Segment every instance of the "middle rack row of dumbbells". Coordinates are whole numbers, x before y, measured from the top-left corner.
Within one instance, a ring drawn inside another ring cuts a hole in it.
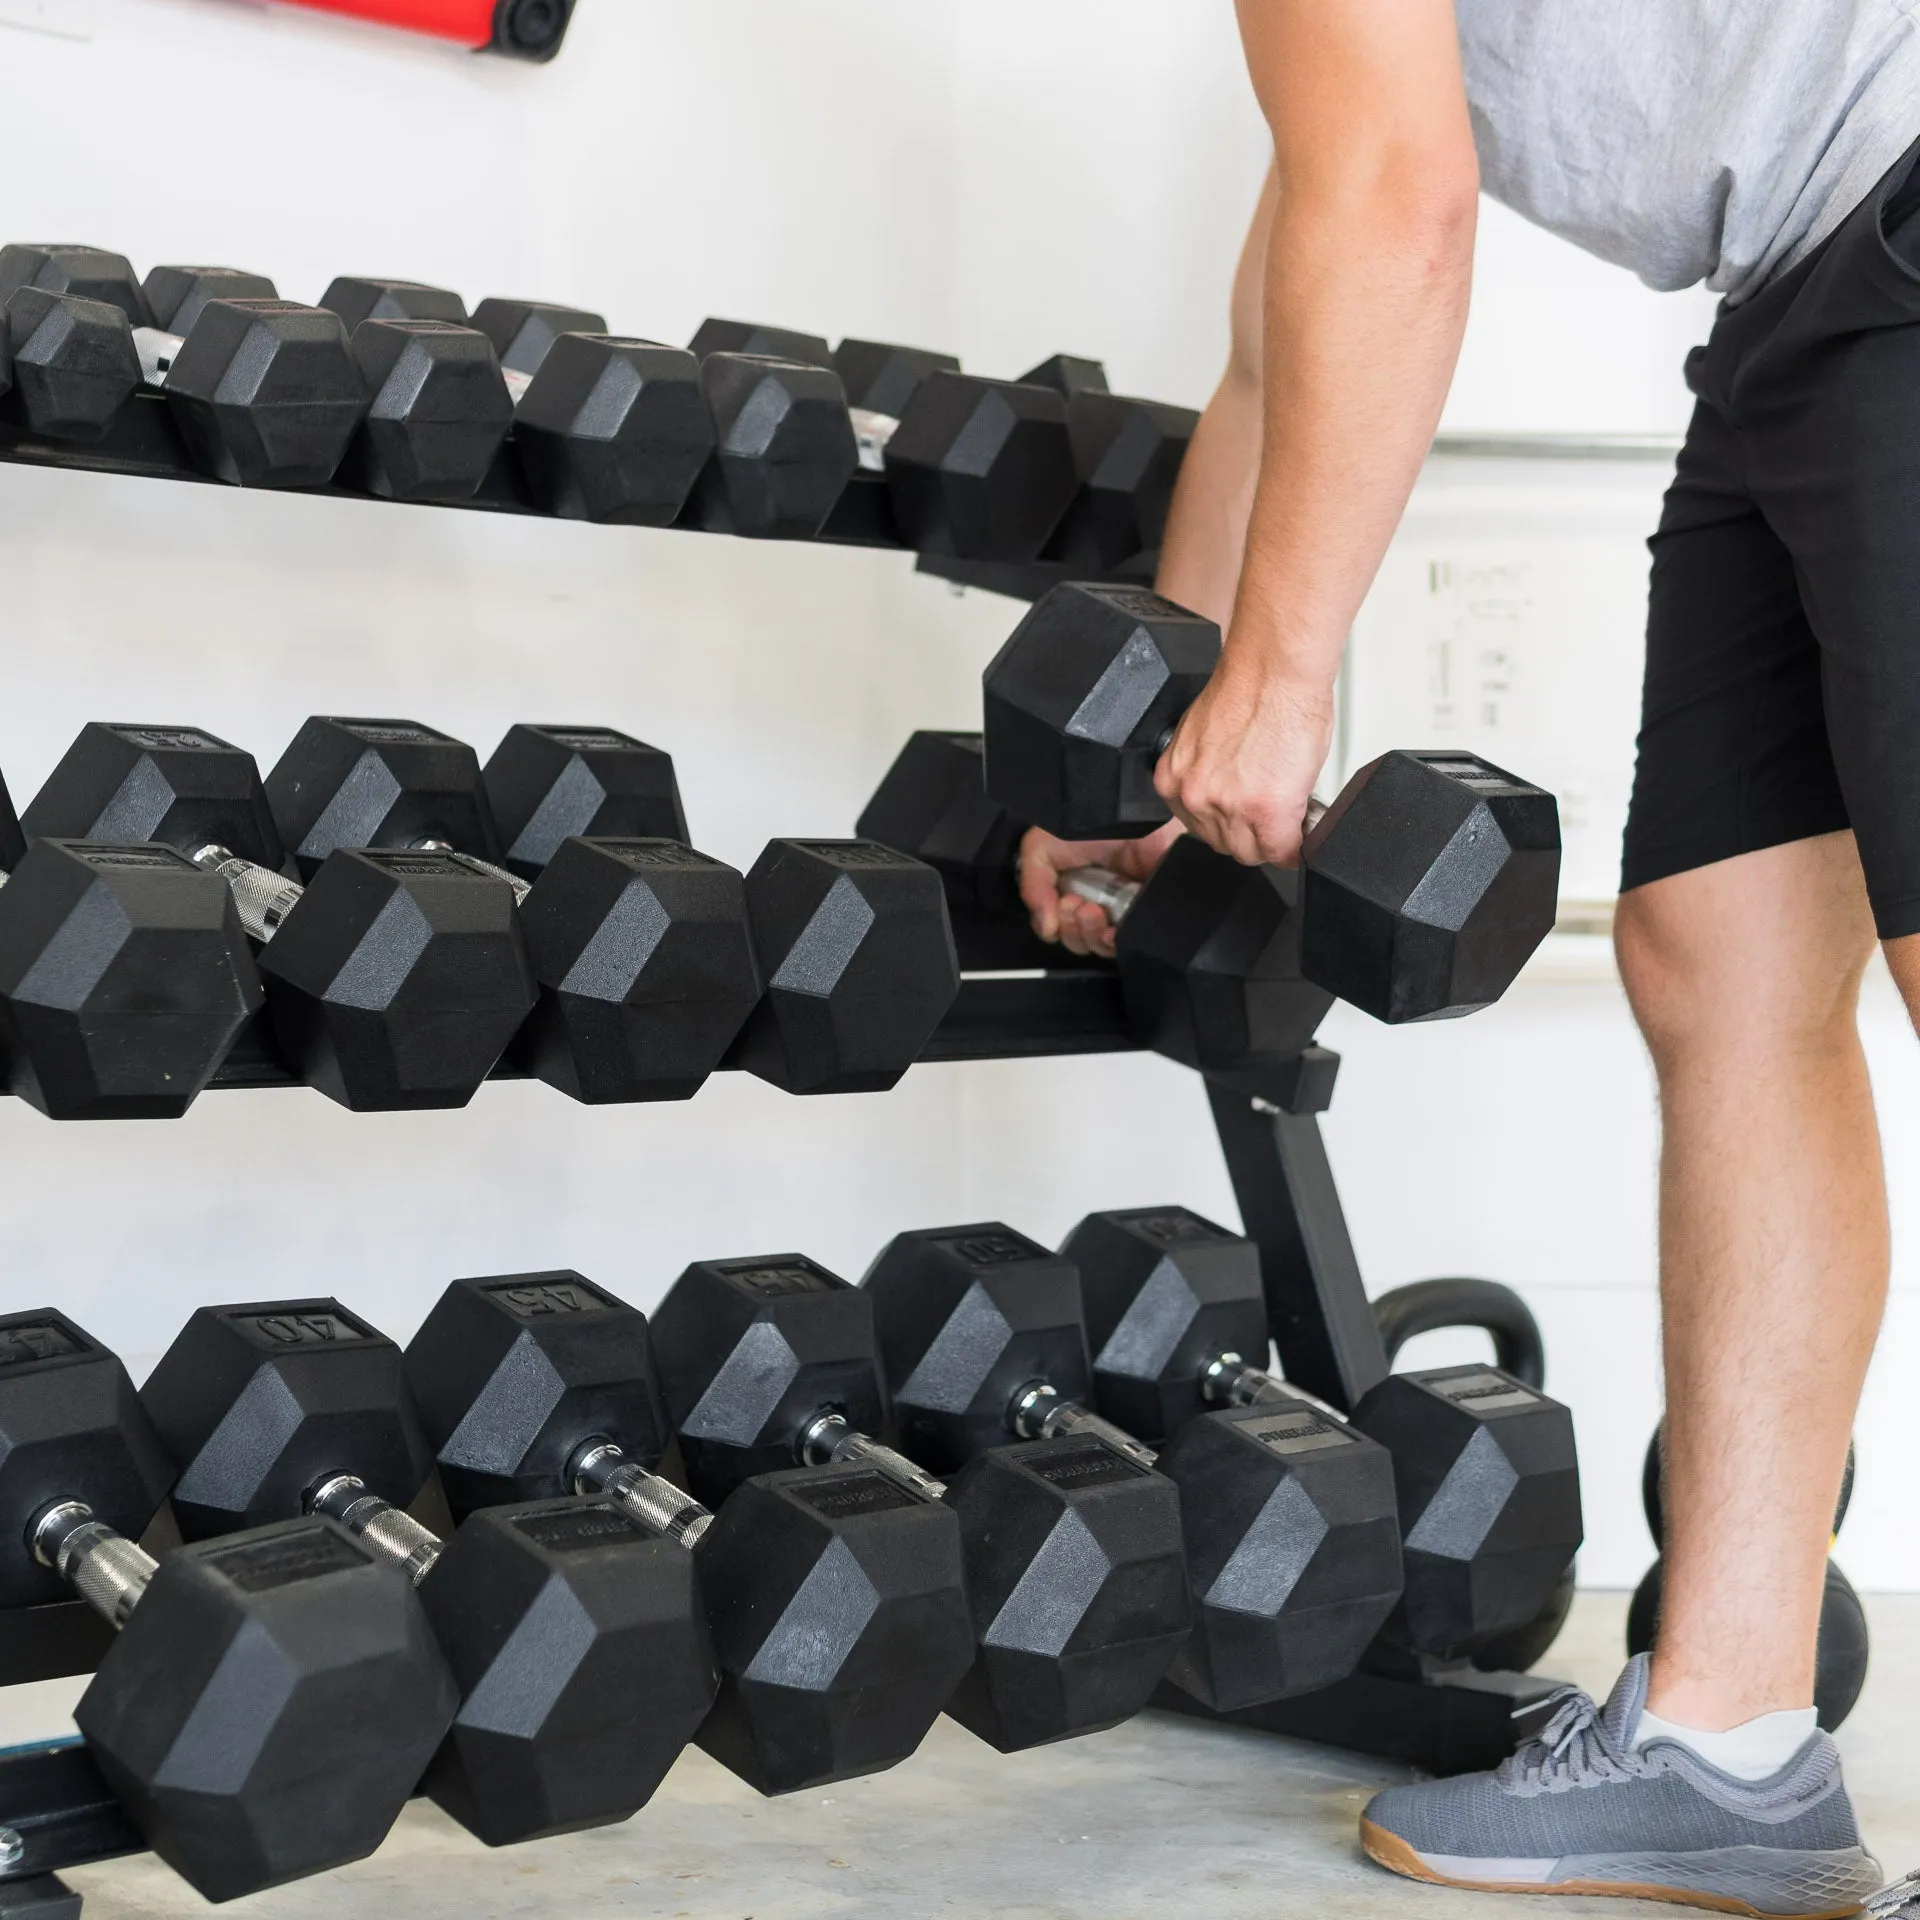
[[[0,1321],[0,1603],[34,1607],[75,1589],[118,1629],[76,1714],[89,1751],[141,1838],[206,1895],[225,1899],[364,1856],[419,1785],[480,1838],[496,1845],[623,1819],[645,1804],[690,1739],[766,1794],[868,1774],[910,1757],[942,1710],[1009,1753],[1111,1726],[1139,1711],[1163,1677],[1216,1711],[1297,1695],[1345,1678],[1383,1630],[1397,1647],[1452,1656],[1534,1617],[1580,1540],[1579,1499],[1568,1410],[1484,1365],[1390,1376],[1345,1417],[1266,1372],[1268,1307],[1256,1245],[1177,1206],[1090,1214],[1055,1253],[997,1221],[897,1235],[857,1287],[800,1254],[695,1262],[648,1318],[572,1271],[456,1281],[404,1351],[335,1299],[269,1301],[199,1310],[137,1393],[110,1351],[51,1309]],[[184,1544],[155,1558],[136,1544],[165,1501]],[[444,1497],[450,1539],[422,1524],[423,1486]]]

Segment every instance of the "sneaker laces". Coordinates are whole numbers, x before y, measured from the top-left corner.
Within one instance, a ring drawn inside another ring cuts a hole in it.
[[[1863,1912],[1874,1920],[1911,1920],[1920,1915],[1920,1870],[1886,1886],[1866,1901]]]
[[[1555,1792],[1639,1777],[1649,1770],[1639,1756],[1622,1748],[1594,1700],[1577,1687],[1566,1687],[1550,1697],[1551,1714],[1540,1734],[1517,1749],[1495,1772],[1500,1786],[1528,1793]]]

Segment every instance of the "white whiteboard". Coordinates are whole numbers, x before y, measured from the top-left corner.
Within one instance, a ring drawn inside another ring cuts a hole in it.
[[[1340,776],[1395,746],[1460,746],[1480,754],[1558,795],[1565,846],[1560,894],[1569,916],[1611,900],[1617,891],[1620,842],[1633,769],[1644,642],[1649,535],[1654,528],[1677,446],[1666,440],[1613,441],[1510,436],[1494,440],[1443,439],[1436,444],[1354,629],[1344,671],[1337,759]]]

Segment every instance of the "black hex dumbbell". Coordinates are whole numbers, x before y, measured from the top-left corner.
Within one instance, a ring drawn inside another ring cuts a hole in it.
[[[719,1064],[761,996],[744,883],[737,871],[684,845],[685,825],[669,756],[610,728],[516,727],[483,770],[471,746],[413,721],[312,718],[304,724],[265,781],[267,801],[301,871],[314,870],[342,845],[457,851],[514,890],[539,990],[538,1004],[509,1052],[516,1064],[579,1100],[602,1102],[689,1098]],[[510,807],[504,832],[492,812],[496,792]]]
[[[323,486],[333,477],[368,410],[369,394],[337,315],[274,298],[270,282],[228,269],[157,269],[151,278],[173,306],[170,324],[160,323],[125,257],[78,246],[0,248],[0,293],[15,361],[15,393],[32,429],[55,438],[99,439],[138,389],[163,393],[191,458],[203,472],[232,484],[281,488]],[[235,298],[236,286],[266,289]]]
[[[1011,1440],[1069,1435],[1099,1439],[1156,1468],[1179,1488],[1194,1619],[1191,1637],[1175,1656],[1168,1677],[1213,1708],[1228,1710],[1295,1695],[1342,1680],[1352,1671],[1401,1596],[1401,1563],[1391,1464],[1382,1448],[1306,1400],[1276,1388],[1256,1406],[1225,1409],[1193,1422],[1157,1452],[1095,1412],[1075,1265],[998,1222],[901,1234],[879,1256],[862,1284],[872,1298],[904,1448],[929,1462],[960,1459]]]
[[[647,1802],[710,1708],[718,1680],[693,1557],[610,1498],[539,1500],[473,1513],[445,1543],[407,1513],[434,1464],[403,1379],[401,1350],[333,1299],[314,1299],[202,1309],[195,1313],[140,1391],[143,1405],[180,1469],[172,1504],[185,1538],[206,1539],[311,1511],[329,1516],[416,1586],[463,1700],[423,1779],[424,1791],[486,1844],[502,1845],[625,1820]]]
[[[27,847],[4,784],[0,781],[0,1054],[8,1090],[55,1119],[178,1117],[208,1083],[263,1000],[259,976],[228,890],[168,847],[146,844],[92,844],[42,839]]]
[[[1570,1409],[1495,1367],[1475,1365],[1389,1375],[1354,1407],[1351,1424],[1391,1453],[1405,1560],[1405,1594],[1389,1625],[1389,1635],[1416,1650],[1454,1659],[1531,1623],[1551,1598],[1582,1540],[1582,1511]],[[1258,1248],[1254,1243],[1177,1206],[1099,1212],[1084,1219],[1063,1243],[1062,1255],[1078,1266],[1086,1300],[1097,1406],[1113,1422],[1145,1439],[1182,1434],[1211,1407],[1276,1405],[1294,1391],[1264,1370],[1270,1337]]]
[[[610,336],[600,314],[539,303],[487,299],[470,317],[458,293],[405,281],[342,277],[332,284],[320,303],[343,317],[373,396],[371,411],[341,477],[397,498],[458,498],[479,490],[509,429],[520,469],[538,505],[562,517],[641,525],[669,525],[681,509],[715,441],[693,356],[652,342]]]
[[[74,1714],[105,1780],[151,1847],[207,1899],[226,1900],[367,1856],[385,1837],[450,1724],[458,1696],[414,1591],[332,1521],[311,1515],[180,1548],[158,1563],[136,1544],[173,1480],[173,1467],[119,1360],[61,1314],[47,1309],[0,1318],[0,1607],[38,1606],[75,1591],[119,1630]]]
[[[1552,796],[1466,752],[1390,752],[1356,773],[1332,804],[1309,822],[1302,857],[1299,972],[1307,981],[1389,1022],[1467,1013],[1498,999],[1554,924],[1560,855],[1557,809]],[[1016,817],[1070,840],[1138,837],[1165,823],[1170,814],[1153,787],[1155,769],[1179,719],[1207,682],[1220,653],[1219,628],[1143,588],[1070,585],[1054,588],[1036,604],[986,669],[984,733],[987,791]],[[1273,923],[1285,917],[1264,899],[1247,910]]]
[[[745,1474],[798,1460],[871,1462],[922,1497],[943,1498],[958,1517],[979,1653],[947,1711],[1000,1751],[1011,1752],[1116,1725],[1143,1707],[1193,1626],[1184,1573],[1179,1492],[1136,1443],[1108,1433],[1060,1439],[1015,1435],[997,1424],[952,1423],[916,1466],[871,1439],[886,1420],[886,1396],[875,1362],[873,1305],[867,1296],[802,1256],[702,1264],[686,1271],[654,1318],[663,1383],[692,1485],[718,1500]],[[984,1296],[932,1367],[951,1396],[1005,1328]],[[1077,1325],[1063,1333],[1062,1346],[1077,1342]]]
[[[296,1076],[355,1110],[447,1108],[467,1104],[535,1006],[536,988],[511,884],[454,854],[431,851],[338,851],[305,887],[283,875],[284,853],[252,755],[199,729],[93,724],[84,729],[24,816],[28,833],[114,839],[132,828],[177,850],[231,887],[243,925],[262,946],[259,963],[274,1033]]]
[[[723,1678],[719,1701],[697,1738],[706,1749],[762,1792],[779,1793],[878,1770],[910,1755],[973,1657],[955,1517],[879,1469],[862,1464],[801,1466],[790,1449],[770,1462],[787,1470],[729,1477],[730,1497],[715,1516],[653,1471],[669,1444],[645,1316],[571,1272],[462,1281],[449,1288],[407,1350],[407,1374],[437,1456],[442,1485],[456,1515],[507,1500],[605,1490],[695,1547]]]

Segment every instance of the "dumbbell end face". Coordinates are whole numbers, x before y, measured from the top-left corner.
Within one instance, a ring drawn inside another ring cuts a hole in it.
[[[452,1720],[458,1696],[415,1592],[329,1521],[304,1520],[178,1549],[167,1557],[76,1709],[75,1717],[110,1787],[156,1852],[206,1898],[227,1900],[366,1857],[384,1839]]]
[[[691,494],[682,518],[705,530],[753,538],[810,539],[816,536],[858,469],[858,451],[843,388],[831,368],[720,351],[702,360],[700,382],[715,425],[716,446]]]
[[[462,1525],[420,1594],[465,1702],[424,1780],[427,1794],[487,1845],[506,1845],[622,1821],[647,1803],[711,1707],[719,1681],[694,1556],[675,1543],[653,1537],[609,1500],[569,1498],[477,1512]]]
[[[23,288],[6,301],[5,322],[16,402],[32,431],[53,439],[87,443],[101,440],[140,384],[140,364],[125,311],[111,303]]]
[[[1191,1630],[1178,1492],[1174,1484],[1094,1437],[1074,1437],[996,1449],[979,1457],[956,1477],[946,1498],[960,1520],[980,1652],[946,1711],[999,1751],[1012,1752],[1120,1724],[1144,1706]]]
[[[512,727],[488,761],[484,773],[485,791],[504,851],[502,864],[534,881],[559,857],[567,839],[583,837],[622,842],[668,840],[688,844],[687,824],[671,755],[631,736],[605,727],[520,724]]]
[[[1223,1711],[1317,1690],[1349,1675],[1394,1609],[1403,1581],[1391,1456],[1377,1443],[1301,1402],[1291,1409],[1260,1408],[1207,1414],[1188,1423],[1160,1455],[1160,1469],[1183,1488],[1188,1575],[1196,1614],[1193,1634],[1169,1668],[1169,1679],[1202,1702]]]
[[[226,884],[167,847],[98,844],[36,839],[0,896],[0,1040],[13,1091],[53,1119],[178,1118],[206,1086],[263,1000],[260,976]],[[66,959],[84,941],[85,966]]]
[[[723,1678],[718,1699],[697,1737],[702,1748],[763,1794],[784,1793],[876,1772],[911,1757],[973,1661],[975,1651],[957,1518],[947,1506],[918,1501],[874,1469],[831,1467],[768,1474],[746,1482],[720,1510],[700,1549],[701,1573]]]
[[[1354,1412],[1354,1425],[1391,1450],[1406,1563],[1405,1595],[1388,1630],[1391,1638],[1417,1651],[1458,1658],[1495,1635],[1519,1630],[1537,1617],[1583,1541],[1583,1520],[1572,1420],[1568,1408],[1491,1367],[1472,1365],[1390,1376],[1367,1394]]]
[[[1153,788],[1154,772],[1168,735],[1210,677],[1221,647],[1218,628],[1144,588],[1073,583],[1052,588],[1025,617],[989,665],[983,683],[987,791],[1011,812],[1068,839],[1140,837],[1170,817]]]
[[[472,498],[487,478],[513,419],[513,407],[490,341],[472,327],[441,321],[373,318],[362,322],[352,334],[353,355],[373,399],[339,471],[342,481],[382,497],[410,501],[458,501]]]
[[[469,1102],[537,1003],[537,988],[512,888],[449,854],[339,851],[326,858],[301,902],[260,957],[275,1034],[302,1081],[356,1111],[458,1109]]]
[[[1557,806],[1551,795],[1468,753],[1393,751],[1356,773],[1307,835],[1302,970],[1318,985],[1392,1024],[1465,1015],[1499,999],[1555,923],[1561,848]]]

